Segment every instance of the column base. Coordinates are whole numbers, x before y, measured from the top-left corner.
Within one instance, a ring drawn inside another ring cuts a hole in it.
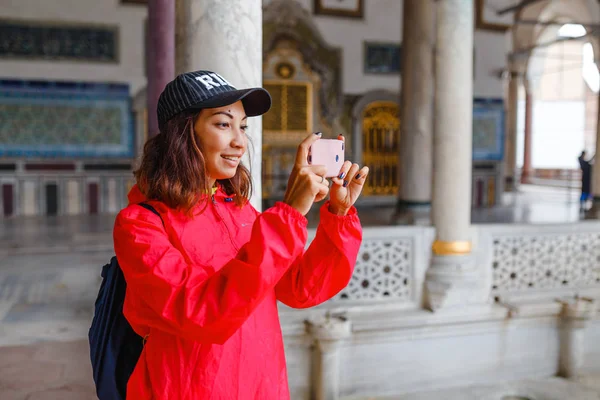
[[[396,205],[395,213],[393,214],[391,223],[394,225],[415,225],[426,220],[429,221],[430,218],[431,202],[427,201],[422,202],[416,201],[410,201],[399,199]]]
[[[530,171],[523,171],[520,178],[520,183],[523,184],[527,184],[531,183],[530,177],[532,175]]]
[[[427,308],[434,312],[442,309],[465,306],[483,301],[482,295],[483,291],[481,286],[482,282],[481,275],[475,266],[475,258],[473,254],[457,255],[437,255],[433,254],[431,265],[427,272],[425,286],[426,292]]]
[[[509,176],[505,177],[505,192],[512,192],[517,191],[518,187],[517,181],[514,176]]]

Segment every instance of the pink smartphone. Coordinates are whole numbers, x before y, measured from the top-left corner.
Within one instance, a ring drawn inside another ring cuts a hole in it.
[[[312,165],[322,165],[326,166],[327,170],[325,177],[329,178],[337,176],[344,162],[344,143],[342,140],[332,139],[318,139],[311,147],[309,151],[308,163]]]

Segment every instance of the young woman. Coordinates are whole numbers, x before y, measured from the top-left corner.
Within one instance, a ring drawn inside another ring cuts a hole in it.
[[[346,161],[330,189],[323,166],[307,165],[308,148],[321,136],[313,133],[300,144],[284,200],[262,213],[257,212],[248,201],[251,191],[250,172],[240,163],[249,143],[246,134],[248,117],[264,114],[271,107],[270,95],[262,88],[237,90],[219,75],[207,70],[181,74],[165,88],[159,100],[158,115],[161,132],[146,143],[140,168],[135,173],[137,183],[129,194],[129,205],[118,214],[114,229],[115,251],[127,282],[124,314],[136,332],[146,338],[144,350],[128,383],[127,399],[220,400],[276,400],[289,399],[284,350],[277,309],[277,300],[296,308],[312,307],[329,299],[346,286],[351,277],[362,237],[361,226],[353,204],[359,196],[369,170]],[[316,237],[306,252],[307,230],[306,215],[315,201],[323,200],[328,194],[331,199],[322,205]],[[153,213],[138,205],[143,202],[153,206],[160,214],[164,223]]]

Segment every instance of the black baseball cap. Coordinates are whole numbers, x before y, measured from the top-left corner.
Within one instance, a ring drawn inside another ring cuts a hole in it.
[[[181,112],[199,110],[206,108],[215,108],[229,105],[241,100],[248,117],[263,115],[271,108],[271,97],[266,89],[260,88],[237,89],[221,76],[211,71],[201,70],[200,71],[188,72],[179,75],[172,81],[168,83],[159,98],[157,108],[158,123],[161,130],[165,127],[166,122]]]

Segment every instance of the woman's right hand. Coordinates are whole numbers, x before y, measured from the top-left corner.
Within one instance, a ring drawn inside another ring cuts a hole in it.
[[[327,171],[325,166],[319,165],[308,165],[308,158],[309,150],[313,143],[321,138],[321,133],[318,132],[307,137],[299,146],[297,151],[295,163],[288,181],[287,187],[283,202],[293,207],[303,215],[306,215],[314,202],[323,200],[327,195],[329,191],[329,181],[324,178]]]

